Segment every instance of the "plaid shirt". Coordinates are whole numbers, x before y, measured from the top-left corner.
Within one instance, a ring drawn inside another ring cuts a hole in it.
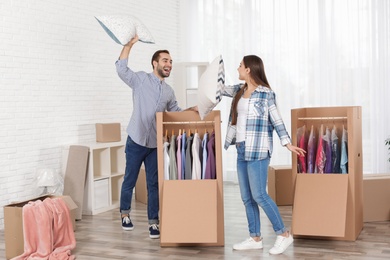
[[[245,160],[249,161],[254,160],[259,160],[271,157],[273,149],[273,130],[275,129],[283,146],[291,143],[291,140],[278,110],[276,105],[275,94],[270,88],[259,86],[251,95],[249,102],[249,109],[246,124],[245,149]],[[235,144],[236,138],[236,126],[231,125],[232,117],[232,108],[230,114],[226,138],[224,148],[227,149],[231,145]],[[244,84],[238,84],[240,85],[224,86],[222,91],[222,95],[234,98],[237,93]]]

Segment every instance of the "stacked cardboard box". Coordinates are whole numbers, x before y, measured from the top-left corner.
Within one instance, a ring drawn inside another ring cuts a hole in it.
[[[274,200],[277,205],[282,206],[287,206],[292,205],[293,201],[293,189],[292,174],[292,170],[291,166],[269,166],[268,173],[268,193],[270,197]]]
[[[363,177],[363,216],[364,222],[385,221],[390,221],[390,174],[364,174]]]
[[[95,127],[96,129],[96,141],[99,142],[117,142],[121,141],[121,127],[120,123],[96,123]]]

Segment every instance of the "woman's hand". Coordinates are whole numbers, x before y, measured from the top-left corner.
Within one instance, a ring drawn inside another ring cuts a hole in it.
[[[286,146],[289,151],[290,149],[290,151],[295,153],[299,156],[305,156],[306,152],[306,151],[301,148],[298,147],[291,144],[287,144]]]

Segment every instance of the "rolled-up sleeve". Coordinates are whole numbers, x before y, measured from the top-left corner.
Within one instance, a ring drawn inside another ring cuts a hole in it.
[[[127,66],[128,62],[128,59],[118,59],[115,64],[118,75],[122,80],[124,82],[130,87],[133,88],[139,86],[142,80],[140,79],[138,75]]]

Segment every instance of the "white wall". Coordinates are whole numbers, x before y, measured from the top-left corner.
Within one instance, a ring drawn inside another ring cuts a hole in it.
[[[151,71],[150,58],[156,49],[169,49],[174,60],[178,60],[180,56],[180,46],[178,22],[179,0],[146,0],[142,1],[130,0],[123,1],[117,0],[106,1],[100,0],[38,0],[2,0],[0,6],[0,141],[0,229],[4,228],[3,217],[3,206],[14,201],[25,200],[36,194],[35,182],[35,173],[38,168],[46,167],[62,170],[63,148],[69,145],[95,141],[95,122],[120,122],[122,126],[122,134],[125,139],[125,131],[132,108],[131,91],[117,76],[114,64],[122,48],[110,39],[93,16],[109,14],[132,14],[140,18],[152,33],[156,41],[154,45],[138,43],[133,47],[129,64],[135,70]],[[167,81],[172,84],[173,78]]]

